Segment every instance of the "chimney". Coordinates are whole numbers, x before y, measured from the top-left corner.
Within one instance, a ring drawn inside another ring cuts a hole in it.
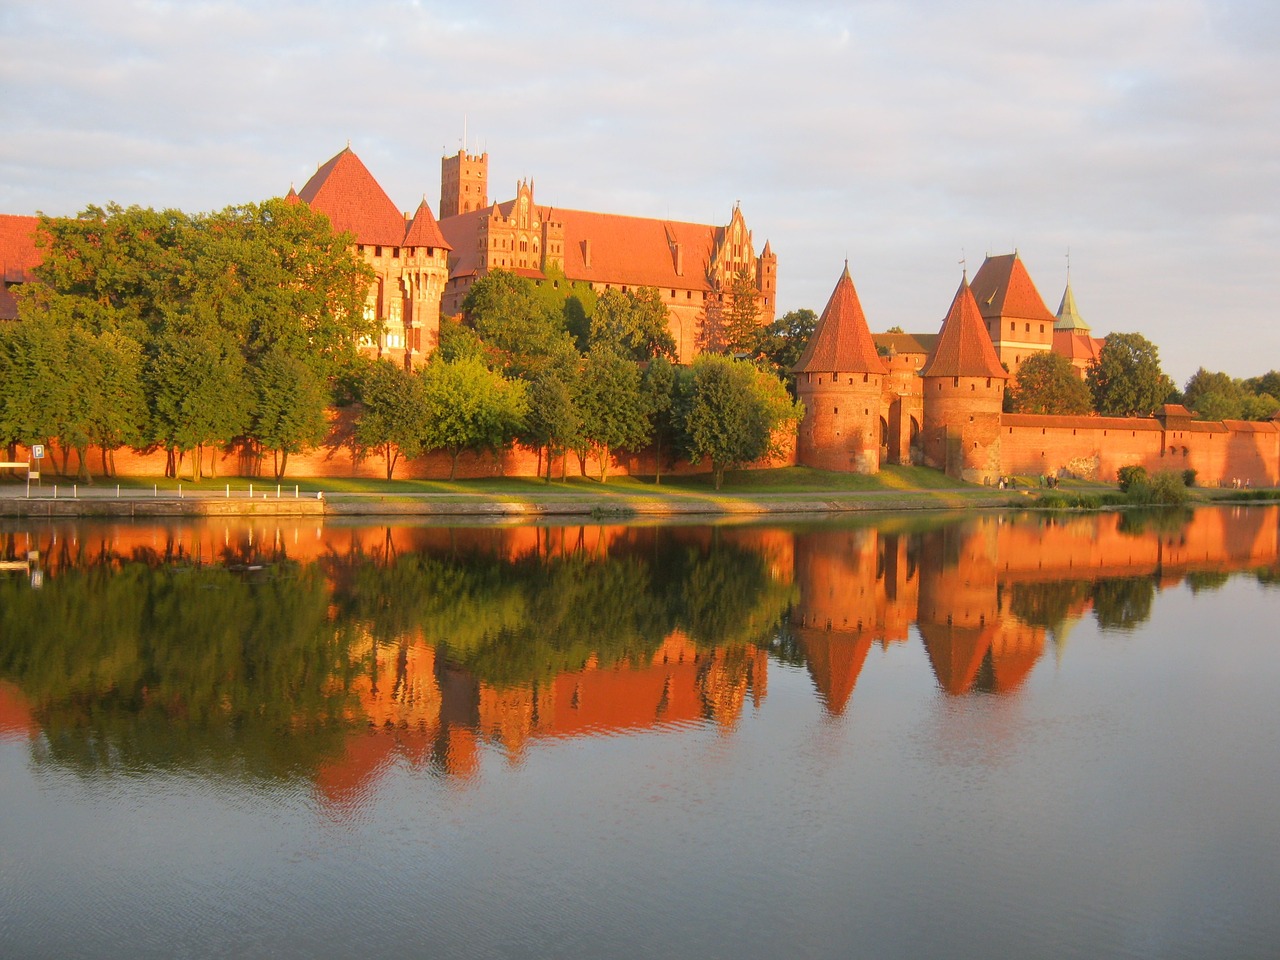
[[[591,239],[584,239],[582,242],[584,266],[590,268],[592,264],[591,255]]]
[[[675,266],[675,272],[677,276],[683,276],[683,251],[682,244],[678,242],[674,244]]]

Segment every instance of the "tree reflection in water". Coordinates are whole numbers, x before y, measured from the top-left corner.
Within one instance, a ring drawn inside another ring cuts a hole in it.
[[[1091,612],[1100,630],[1128,630],[1150,617],[1158,588],[1185,581],[1194,589],[1218,587],[1228,571],[1248,571],[1266,583],[1277,578],[1277,512],[1271,508],[1170,513],[1139,534],[1128,514],[1046,518],[991,514],[964,520],[765,527],[301,528],[222,525],[163,527],[71,525],[42,532],[0,534],[0,558],[14,563],[36,545],[45,577],[40,590],[23,576],[0,576],[0,726],[31,731],[35,756],[81,772],[204,767],[251,778],[312,777],[338,801],[391,748],[451,775],[475,770],[478,743],[496,742],[515,755],[532,739],[696,721],[733,727],[749,699],[759,707],[767,691],[767,661],[805,667],[828,713],[844,711],[874,643],[887,649],[919,633],[941,690],[950,695],[1014,690],[1038,663],[1047,637],[1060,644],[1070,626]],[[370,747],[365,730],[384,731],[391,746]]]

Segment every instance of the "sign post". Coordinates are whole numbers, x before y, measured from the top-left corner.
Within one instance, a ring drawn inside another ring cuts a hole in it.
[[[35,480],[39,486],[40,482],[40,461],[44,460],[45,452],[44,444],[32,444],[31,451],[31,457],[35,462],[34,468],[29,464],[27,482],[27,495],[29,499],[31,481]]]

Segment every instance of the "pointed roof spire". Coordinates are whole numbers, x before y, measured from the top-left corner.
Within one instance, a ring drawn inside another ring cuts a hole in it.
[[[451,250],[451,245],[445,240],[436,220],[424,196],[407,228],[402,245],[408,247],[430,247]]]
[[[314,209],[327,215],[335,231],[352,233],[358,243],[375,245],[398,246],[403,240],[405,228],[402,214],[349,146],[318,168],[299,194],[299,198]]]
[[[934,346],[921,371],[921,377],[982,377],[1008,379],[1008,375],[996,354],[974,296],[967,281],[962,279]]]
[[[1089,331],[1090,327],[1082,318],[1078,312],[1070,284],[1068,279],[1056,317],[1054,326],[1054,330],[1065,330],[1078,331],[1084,333]]]
[[[793,368],[793,372],[888,373],[878,354],[849,272],[847,260],[841,275],[810,339],[800,359]]]

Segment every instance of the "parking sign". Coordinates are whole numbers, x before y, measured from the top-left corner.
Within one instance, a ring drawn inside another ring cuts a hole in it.
[[[32,455],[33,459],[40,460],[44,458],[45,453],[43,444],[34,444],[32,447]]]

